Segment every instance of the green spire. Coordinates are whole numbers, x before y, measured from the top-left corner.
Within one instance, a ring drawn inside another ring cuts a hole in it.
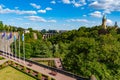
[[[106,19],[106,15],[103,15],[103,19]]]
[[[116,21],[114,26],[117,27],[118,27],[117,23]]]

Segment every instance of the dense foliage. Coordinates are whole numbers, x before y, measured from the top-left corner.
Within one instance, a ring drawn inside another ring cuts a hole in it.
[[[81,75],[85,77],[88,77],[92,75],[93,73],[97,78],[99,80],[119,80],[120,78],[120,42],[120,38],[119,29],[115,29],[114,27],[108,27],[108,29],[106,30],[102,29],[101,26],[98,26],[90,28],[81,27],[81,28],[77,30],[73,30],[62,34],[54,37],[55,38],[50,39],[50,41],[54,44],[59,44],[60,41],[63,45],[68,44],[70,44],[63,50],[67,50],[67,52],[62,54],[64,54],[64,57],[62,57],[63,61],[63,64],[66,70],[70,71],[76,74]],[[60,47],[59,50],[61,50],[62,51]]]

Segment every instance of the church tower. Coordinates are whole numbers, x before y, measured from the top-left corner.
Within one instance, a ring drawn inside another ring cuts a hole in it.
[[[117,28],[118,28],[117,22],[116,21],[114,27]]]
[[[107,29],[106,25],[106,21],[107,21],[105,14],[102,19],[102,25],[103,29]]]

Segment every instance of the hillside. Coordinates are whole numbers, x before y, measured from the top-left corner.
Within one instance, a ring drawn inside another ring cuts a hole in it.
[[[73,30],[62,34],[50,39],[50,40],[52,43],[52,44],[56,45],[57,49],[55,53],[53,54],[57,54],[54,56],[60,57],[62,58],[64,66],[65,69],[74,73],[77,74],[87,77],[90,77],[93,73],[97,78],[99,80],[116,80],[120,79],[120,42],[120,34],[119,29],[120,28],[116,29],[113,27],[109,27],[105,30],[100,27],[102,26],[96,26],[91,28],[81,27],[77,30]]]

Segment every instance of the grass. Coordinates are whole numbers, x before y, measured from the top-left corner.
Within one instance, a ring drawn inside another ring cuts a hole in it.
[[[4,58],[0,56],[0,60],[3,60]]]
[[[0,70],[0,80],[37,80],[33,78],[34,77],[28,76],[28,75],[17,70],[9,66],[7,67],[6,67]]]
[[[0,60],[6,59],[0,56]],[[1,52],[0,54],[2,54]]]

